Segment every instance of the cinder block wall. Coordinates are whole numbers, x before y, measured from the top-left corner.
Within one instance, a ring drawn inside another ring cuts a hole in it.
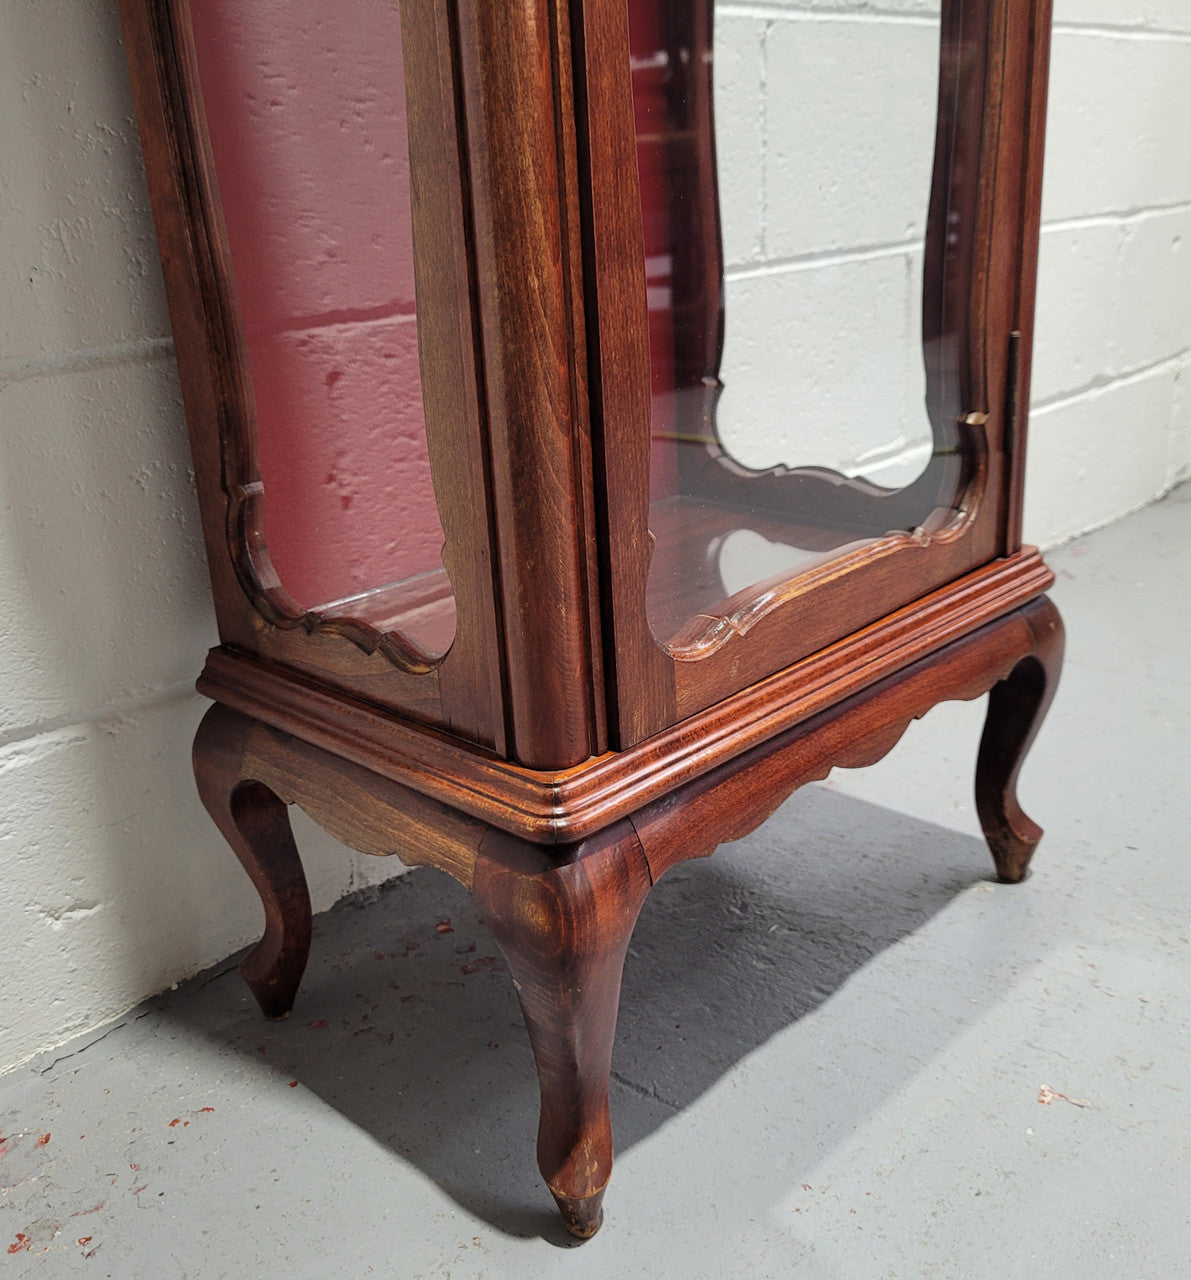
[[[1183,0],[1057,0],[1047,151],[1025,533],[1044,546],[1100,525],[1145,503],[1191,473],[1191,150],[1186,141],[1191,114],[1191,6]]]
[[[721,0],[716,9],[717,126],[727,280],[721,431],[734,454],[749,465],[821,464],[891,484],[912,479],[930,454],[920,351],[922,246],[931,167],[937,74],[939,0]],[[1149,501],[1188,473],[1191,450],[1184,375],[1191,343],[1191,256],[1184,244],[1191,214],[1191,151],[1179,142],[1191,113],[1191,8],[1177,0],[1057,0],[1025,536],[1046,546],[1106,522]]]
[[[260,908],[252,889],[196,799],[189,763],[190,741],[206,704],[192,690],[207,648],[216,641],[168,323],[115,7],[111,0],[8,0],[0,17],[0,426],[0,1017],[0,1070],[67,1039],[227,955],[259,933]],[[395,863],[349,854],[295,810],[294,820],[318,909],[327,907],[352,888],[398,869]]]
[[[246,943],[260,930],[256,898],[195,799],[187,757],[203,704],[190,689],[213,634],[177,385],[114,5],[108,0],[8,0],[0,25],[0,682],[0,1070],[95,1026]],[[1191,153],[1182,140],[1191,111],[1191,13],[1182,0],[1059,0],[1027,535],[1046,544],[1107,521],[1155,497],[1191,467],[1185,370],[1191,339],[1184,226],[1191,215]],[[896,73],[898,42],[922,43],[930,8],[913,0],[802,4],[722,5],[722,20],[759,36],[740,56],[794,57],[800,24],[832,23],[848,50]],[[346,853],[296,813],[294,817],[319,908],[393,866]],[[909,242],[919,213],[917,174],[874,154],[873,183],[890,188],[880,207],[906,221],[897,234]],[[783,123],[772,119],[748,135],[749,157],[798,189],[776,145]],[[827,359],[843,360],[854,339],[834,330],[820,336]],[[920,88],[903,101],[905,124],[921,130]],[[766,278],[767,261],[745,240],[755,280]],[[858,246],[844,239],[827,253],[844,258]],[[803,252],[797,243],[773,247],[783,260]]]

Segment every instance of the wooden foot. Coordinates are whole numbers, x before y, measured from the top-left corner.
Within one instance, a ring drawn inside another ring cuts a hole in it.
[[[578,845],[566,847],[535,846],[493,829],[482,840],[472,890],[511,969],[535,1056],[541,1087],[541,1106],[537,1150],[540,1169],[570,1232],[581,1239],[592,1236],[602,1223],[601,1203],[612,1166],[612,1136],[609,1109],[610,1068],[624,958],[637,915],[651,884],[648,867],[632,826],[624,821]]]
[[[263,938],[238,967],[267,1017],[278,1019],[289,1015],[308,957],[311,934],[311,905],[305,877],[291,831],[286,804],[264,784],[245,775],[245,747],[255,725],[247,718],[218,704],[209,709],[196,735],[193,754],[196,781],[202,802],[253,881],[264,905],[266,924]]]
[[[1064,629],[1059,612],[1044,596],[1025,609],[1035,640],[1034,651],[1020,660],[1006,677],[990,690],[987,718],[979,750],[976,774],[976,802],[980,820],[1000,881],[1017,884],[1025,878],[1031,858],[1043,832],[1019,806],[1016,789],[1019,770],[1049,707],[1058,683],[1064,647]]]

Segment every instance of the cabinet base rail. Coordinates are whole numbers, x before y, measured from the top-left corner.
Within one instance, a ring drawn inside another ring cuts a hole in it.
[[[1019,770],[1053,697],[1061,665],[1064,633],[1060,614],[1043,595],[696,777],[677,781],[670,791],[598,831],[569,843],[536,843],[219,703],[209,709],[194,742],[194,763],[201,799],[257,888],[265,910],[265,934],[239,967],[267,1017],[285,1018],[293,1005],[311,946],[311,904],[301,863],[290,829],[286,806],[296,803],[338,840],[358,850],[444,870],[471,891],[505,958],[518,992],[541,1083],[538,1165],[571,1234],[584,1239],[598,1231],[614,1154],[608,1094],[623,961],[646,894],[669,867],[751,833],[799,786],[825,778],[832,768],[874,764],[894,746],[911,722],[942,701],[990,696],[976,767],[976,806],[999,879],[1010,884],[1023,880],[1043,831],[1021,810],[1016,793]]]

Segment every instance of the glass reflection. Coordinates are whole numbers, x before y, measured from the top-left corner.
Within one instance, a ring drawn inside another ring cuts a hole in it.
[[[656,540],[649,578],[648,613],[655,634],[675,648],[694,643],[711,619],[738,613],[791,579],[892,533],[939,528],[952,517],[971,467],[958,442],[954,320],[943,312],[943,234],[953,188],[949,144],[934,165],[940,52],[940,13],[869,15],[860,23],[849,12],[757,11],[727,3],[630,0],[630,40],[645,248],[652,375],[651,528]]]

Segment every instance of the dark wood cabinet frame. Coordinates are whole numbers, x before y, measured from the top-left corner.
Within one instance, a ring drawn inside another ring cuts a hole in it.
[[[884,756],[912,720],[942,700],[991,694],[976,776],[977,809],[1001,879],[1019,882],[1041,833],[1016,804],[1016,775],[1055,689],[1062,657],[1062,621],[1043,594],[1053,577],[1020,532],[1050,15],[1050,0],[945,0],[935,172],[928,226],[925,321],[930,417],[937,437],[970,442],[962,472],[944,447],[917,488],[963,494],[925,528],[884,538],[907,498],[816,470],[744,474],[720,450],[714,427],[723,306],[709,77],[683,93],[699,143],[679,172],[700,212],[675,275],[683,317],[677,375],[703,390],[693,429],[706,443],[690,482],[717,494],[746,483],[768,503],[809,513],[851,503],[877,539],[813,572],[733,601],[668,649],[648,625],[650,370],[626,14],[622,0],[402,0],[401,15],[409,129],[419,339],[430,458],[458,617],[455,644],[437,661],[359,618],[298,610],[272,572],[261,536],[251,386],[185,0],[120,0],[191,439],[220,636],[198,684],[214,701],[194,744],[201,798],[259,889],[267,931],[241,969],[269,1017],[289,1013],[310,947],[310,901],[285,811],[294,802],[350,847],[444,870],[476,895],[516,980],[542,1083],[539,1164],[572,1232],[595,1232],[613,1156],[607,1090],[622,963],[641,901],[668,867],[750,832],[801,784]],[[711,8],[675,9],[675,41],[710,42]],[[947,222],[960,226],[958,247],[945,248]]]

